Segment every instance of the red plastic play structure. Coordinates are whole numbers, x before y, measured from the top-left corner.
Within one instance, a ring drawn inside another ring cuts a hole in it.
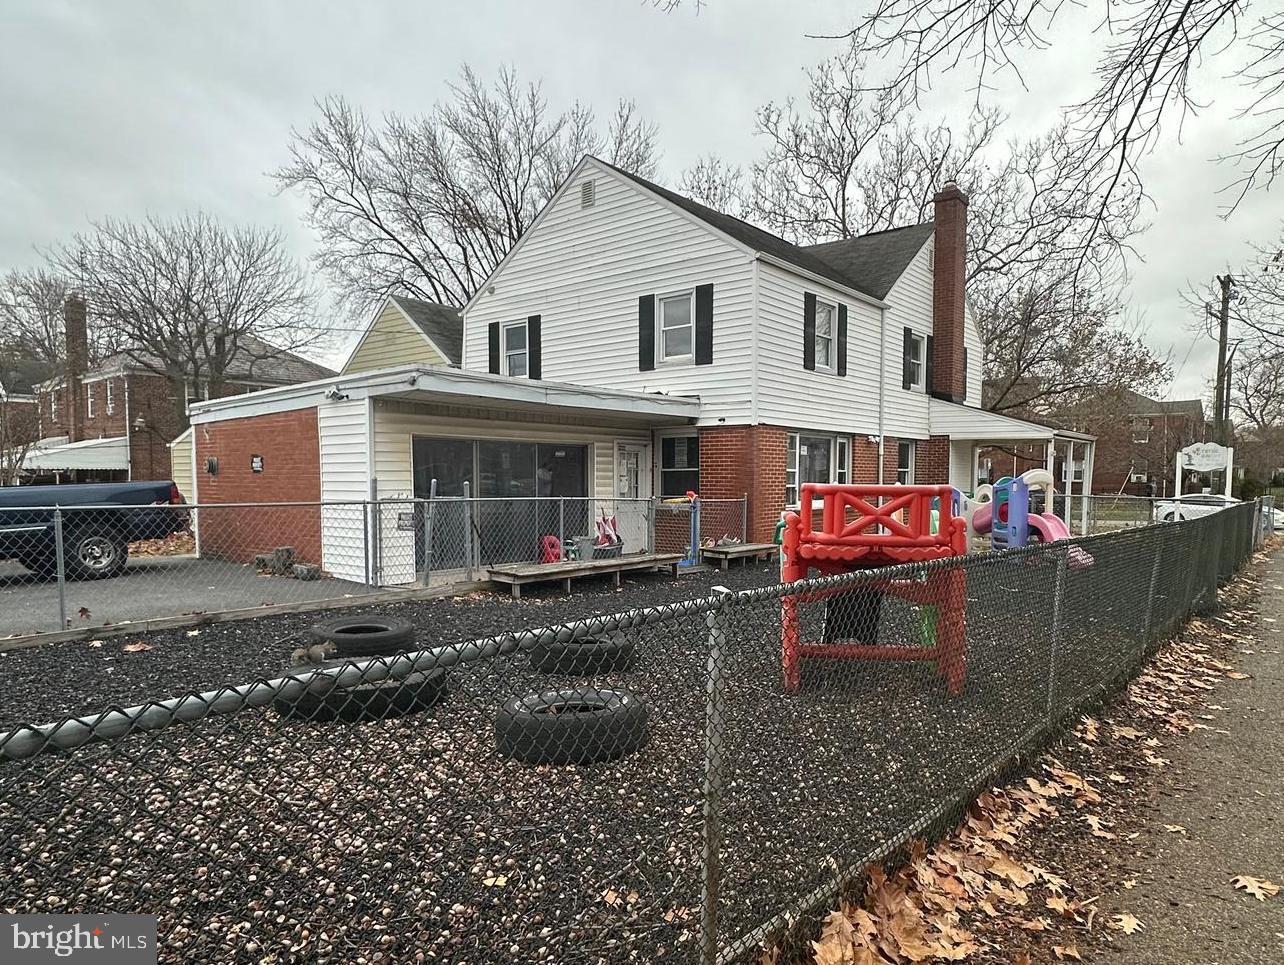
[[[893,661],[914,660],[934,662],[952,694],[960,693],[965,683],[966,577],[962,567],[934,567],[920,577],[889,579],[869,584],[788,595],[782,602],[782,658],[785,690],[796,691],[799,687],[802,657]],[[794,582],[808,579],[810,569],[828,575],[964,555],[967,550],[966,520],[954,513],[955,490],[948,486],[805,484],[800,491],[800,506],[809,507],[822,500],[820,529],[814,529],[815,512],[787,513],[782,545],[781,581]],[[797,607],[804,603],[833,600],[855,594],[891,594],[924,607],[924,646],[878,644],[870,640],[844,640],[802,641]],[[939,523],[933,532],[933,500],[937,500]]]

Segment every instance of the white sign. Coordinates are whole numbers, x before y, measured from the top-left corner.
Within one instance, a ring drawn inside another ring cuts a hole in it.
[[[1226,469],[1229,461],[1228,456],[1230,452],[1227,448],[1216,443],[1195,443],[1181,450],[1179,454],[1181,468],[1188,471],[1207,472]]]

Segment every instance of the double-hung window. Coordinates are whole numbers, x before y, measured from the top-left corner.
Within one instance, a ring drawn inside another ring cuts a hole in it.
[[[660,441],[661,457],[660,464],[660,496],[664,498],[684,496],[688,491],[698,492],[700,487],[700,456],[698,435],[663,436]]]
[[[817,370],[832,370],[834,366],[834,338],[836,322],[836,308],[832,305],[818,301],[816,305],[815,328],[815,361]]]
[[[108,415],[114,414],[115,410],[114,389],[113,381],[110,378],[105,381],[105,403],[106,411]]]
[[[679,360],[693,357],[694,335],[694,291],[659,297],[657,301],[657,339],[661,361]]]
[[[528,373],[529,359],[528,331],[526,321],[505,324],[501,329],[503,368],[503,374],[513,377],[526,377]]]
[[[785,501],[787,506],[798,506],[801,486],[808,483],[847,483],[850,478],[850,437],[819,434],[790,433],[787,440]]]
[[[911,390],[916,391],[924,391],[926,387],[926,338],[918,334],[913,334],[908,339],[906,345],[907,350],[906,369]]]
[[[95,387],[93,383],[86,383],[84,387],[86,402],[86,418],[93,418],[95,414]]]
[[[915,446],[913,442],[899,441],[898,446],[897,477],[898,484],[909,485],[914,482],[914,466]]]

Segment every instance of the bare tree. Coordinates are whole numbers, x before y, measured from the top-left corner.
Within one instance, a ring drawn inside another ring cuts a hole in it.
[[[728,164],[716,155],[710,154],[698,159],[696,163],[681,173],[677,189],[681,193],[713,209],[737,217],[746,217],[749,213],[746,208],[744,173],[740,166]]]
[[[314,294],[300,265],[287,253],[279,231],[248,227],[225,228],[203,212],[172,220],[153,218],[140,222],[105,220],[48,254],[55,270],[75,280],[86,301],[118,332],[123,350],[136,365],[164,376],[180,387],[185,380],[207,383],[213,396],[234,371],[237,378],[253,378],[256,369],[287,351],[321,347],[327,332],[312,321]],[[185,393],[176,391],[176,400],[181,409]]]
[[[1284,14],[1259,0],[1099,0],[1091,5],[1101,26],[1096,89],[1085,101],[1067,107],[1078,192],[1092,196],[1103,212],[1117,192],[1136,189],[1138,160],[1153,148],[1165,121],[1177,127],[1186,116],[1209,104],[1198,102],[1190,81],[1193,67],[1215,64],[1223,75],[1238,77],[1251,101],[1238,115],[1246,124],[1244,136],[1226,156],[1240,164],[1240,174],[1232,185],[1231,210],[1254,187],[1269,186],[1284,164],[1284,131],[1277,122],[1284,105]],[[891,62],[890,78],[872,86],[877,92],[908,102],[947,73],[956,89],[963,75],[971,78],[978,95],[1004,73],[1025,84],[1021,72],[1057,42],[1057,30],[1070,11],[1084,5],[1057,0],[877,0],[847,35],[865,52]]]
[[[39,438],[39,420],[35,405],[29,402],[17,401],[0,388],[0,486],[16,485],[26,456]]]
[[[316,261],[351,307],[362,307],[392,291],[404,291],[426,300],[463,305],[511,248],[582,156],[591,152],[636,174],[651,175],[657,158],[655,127],[639,118],[632,102],[621,102],[603,133],[590,109],[579,103],[560,115],[550,112],[540,84],[521,84],[511,69],[504,70],[490,87],[466,66],[458,83],[450,86],[450,97],[422,116],[387,115],[378,123],[339,96],[318,102],[319,117],[306,129],[292,131],[291,160],[273,174],[280,190],[297,189],[308,201],[307,221],[321,240]]]
[[[65,359],[65,342],[63,326],[63,304],[75,288],[68,278],[43,267],[10,271],[0,279],[0,343],[6,356],[12,359],[25,359],[39,364],[49,371],[61,368]],[[116,329],[92,312],[88,320],[89,360],[91,364],[119,348],[119,335]]]

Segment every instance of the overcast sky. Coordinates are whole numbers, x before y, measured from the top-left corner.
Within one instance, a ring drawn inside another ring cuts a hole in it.
[[[708,0],[698,14],[691,5],[668,15],[636,0],[472,0],[456,3],[405,0],[161,2],[6,0],[0,6],[0,270],[33,264],[40,249],[106,215],[174,214],[197,206],[229,220],[280,226],[302,257],[313,247],[296,198],[276,196],[267,172],[283,162],[290,127],[308,123],[316,97],[339,92],[372,112],[422,112],[443,95],[445,84],[466,61],[484,77],[511,63],[524,79],[543,78],[551,106],[559,109],[579,97],[607,114],[619,97],[630,98],[661,128],[662,178],[671,181],[698,156],[712,151],[745,164],[762,150],[751,131],[755,106],[805,92],[804,68],[839,49],[835,43],[805,36],[841,30],[870,0],[783,3],[778,0]],[[1209,160],[1236,140],[1231,83],[1211,73],[1201,90],[1216,108],[1188,121],[1180,142],[1173,132],[1143,169],[1156,205],[1152,228],[1140,243],[1129,300],[1154,347],[1171,352],[1178,371],[1172,397],[1205,393],[1215,345],[1192,338],[1180,291],[1244,260],[1251,242],[1276,238],[1284,213],[1280,190],[1252,195],[1229,222],[1218,217],[1225,198],[1216,191],[1231,175]],[[1088,91],[1094,41],[1086,19],[1060,27],[1054,52],[1026,62],[1029,91],[1009,83],[990,98],[1012,115],[1007,136],[1037,134],[1054,122],[1059,107]],[[965,111],[971,100],[944,83],[928,109]],[[354,328],[361,319],[340,319],[336,324]]]

